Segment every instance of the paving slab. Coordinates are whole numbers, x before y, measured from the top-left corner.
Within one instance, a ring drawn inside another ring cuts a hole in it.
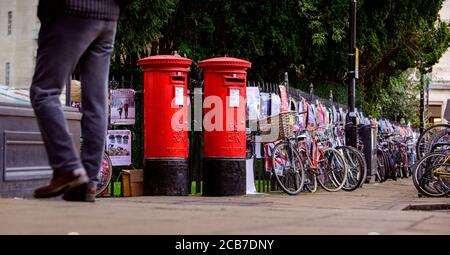
[[[142,197],[120,198],[100,198],[94,203],[63,202],[60,198],[44,200],[14,198],[0,198],[0,234],[50,234],[63,235],[73,232],[81,234],[113,234],[186,235],[231,235],[242,234],[260,235],[271,234],[275,235],[322,234],[355,234],[359,235],[376,234],[388,235],[395,234],[450,234],[450,210],[421,211],[417,210],[402,210],[410,205],[431,204],[450,204],[450,198],[419,198],[410,178],[378,184],[367,184],[353,192],[338,192],[330,193],[323,191],[314,194],[302,193],[297,196],[290,196],[280,193],[226,197],[204,197],[197,195],[178,197]]]

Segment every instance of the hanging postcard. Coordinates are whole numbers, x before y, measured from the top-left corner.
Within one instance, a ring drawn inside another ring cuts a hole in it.
[[[110,158],[113,166],[127,166],[131,165],[131,130],[108,130],[107,135],[107,151]]]
[[[131,89],[117,89],[111,91],[111,110],[110,117],[112,125],[135,125],[135,91]]]

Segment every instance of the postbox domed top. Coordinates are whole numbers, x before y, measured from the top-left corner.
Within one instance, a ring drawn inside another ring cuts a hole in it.
[[[192,60],[190,59],[178,56],[170,55],[155,55],[157,56],[152,56],[144,58],[139,60],[138,63],[143,69],[153,68],[157,69],[158,68],[187,68],[192,64]]]
[[[248,61],[235,58],[227,57],[221,57],[217,58],[213,58],[205,60],[199,62],[199,67],[206,69],[227,69],[231,68],[234,69],[241,69],[245,70],[251,67],[251,62]]]

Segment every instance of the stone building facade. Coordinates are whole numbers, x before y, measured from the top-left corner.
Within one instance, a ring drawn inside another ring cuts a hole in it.
[[[40,26],[40,22],[36,16],[38,0],[0,0],[0,85],[5,85],[14,88],[29,88],[34,70],[36,55],[38,34]]]
[[[449,48],[445,54],[442,57],[438,63],[433,67],[432,78],[431,90],[429,91],[428,102],[428,110],[427,117],[430,124],[434,124],[447,123],[447,122],[443,117],[445,110],[447,106],[447,100],[450,99],[450,49]],[[440,12],[440,19],[450,24],[450,0],[444,1],[444,3],[442,8]]]

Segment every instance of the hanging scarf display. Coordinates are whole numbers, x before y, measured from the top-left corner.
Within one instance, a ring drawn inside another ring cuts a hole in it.
[[[314,107],[311,105],[307,103],[306,102],[307,106],[308,115],[307,118],[307,128],[315,128],[316,126],[316,121]]]
[[[380,119],[379,124],[379,129],[382,134],[386,133],[385,132],[385,123],[383,119]]]
[[[305,103],[305,99],[303,97],[298,104],[298,113],[302,113],[302,114],[299,114],[298,119],[298,126],[302,129],[306,128],[307,116],[308,115],[303,113],[304,112],[307,110],[307,107]]]
[[[285,112],[289,111],[289,105],[288,98],[287,94],[286,87],[282,85],[279,85],[280,94],[281,98],[281,112]]]
[[[327,107],[323,107],[324,109],[325,125],[326,129],[329,129],[330,127],[330,112],[328,108]]]
[[[335,106],[333,104],[332,109],[332,125],[336,126],[337,125],[339,120],[339,116]]]
[[[266,143],[268,144],[264,144],[264,157],[265,167],[267,172],[271,172],[272,170],[272,163],[271,161],[272,151],[275,145],[274,143]]]
[[[324,111],[323,106],[320,101],[316,100],[316,116],[317,122],[320,127],[325,127],[325,123],[324,116],[325,115]]]
[[[260,119],[268,117],[270,113],[271,104],[270,95],[271,94],[263,92],[261,93],[260,94],[260,101],[261,99],[260,108]]]
[[[281,97],[274,93],[272,93],[271,96],[271,116],[273,116],[279,114],[281,110]]]

